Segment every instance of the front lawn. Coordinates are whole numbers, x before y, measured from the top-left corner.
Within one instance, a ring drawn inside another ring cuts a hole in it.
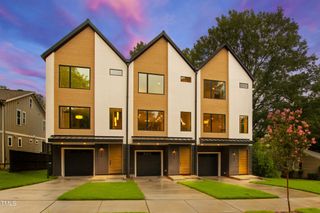
[[[210,180],[198,180],[196,181],[185,181],[179,182],[179,183],[187,186],[209,195],[218,199],[249,199],[270,198],[279,198],[275,195],[271,194],[261,191],[244,187],[239,186],[231,184],[223,183],[218,181]]]
[[[320,181],[314,180],[293,179],[290,179],[289,182],[289,188],[305,191],[314,193],[319,194],[320,194]],[[251,183],[259,184],[270,185],[275,186],[286,187],[286,179],[278,178],[267,178],[261,181],[254,181]]]
[[[140,200],[145,198],[143,194],[138,187],[135,182],[131,181],[127,181],[125,182],[92,182],[86,183],[67,192],[59,196],[58,200]]]
[[[11,173],[7,171],[0,170],[0,190],[5,189],[23,186],[47,181],[55,178],[50,176],[48,180],[47,176],[47,170],[24,171],[20,172],[13,172]]]

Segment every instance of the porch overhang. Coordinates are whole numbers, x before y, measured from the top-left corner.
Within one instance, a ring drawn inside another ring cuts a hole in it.
[[[253,141],[248,139],[241,139],[223,138],[206,138],[202,137],[204,138],[200,138],[200,144],[207,145],[241,145],[252,145],[253,143]]]
[[[69,135],[52,135],[48,140],[49,143],[79,143],[98,144],[122,144],[123,142],[123,136],[89,136]]]
[[[161,145],[174,144],[179,144],[181,145],[186,144],[191,145],[195,144],[195,140],[193,138],[189,137],[166,137],[148,136],[132,136],[132,143],[135,144],[157,144]]]

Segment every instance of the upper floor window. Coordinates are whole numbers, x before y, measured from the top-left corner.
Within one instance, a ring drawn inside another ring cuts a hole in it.
[[[191,83],[191,77],[185,76],[180,76],[180,81],[183,82]]]
[[[138,130],[157,131],[164,131],[164,113],[163,111],[147,110],[138,110]]]
[[[44,132],[46,129],[46,121],[44,119],[42,122],[42,128]]]
[[[33,99],[31,97],[29,100],[29,107],[32,108],[33,104]]]
[[[110,108],[110,129],[122,129],[122,109],[120,108]]]
[[[18,139],[18,147],[22,147],[22,138],[20,136]]]
[[[110,69],[109,72],[110,75],[117,76],[122,76],[123,74],[123,70],[119,69]]]
[[[226,118],[224,114],[214,114],[204,113],[203,116],[203,130],[204,132],[219,133],[225,133],[226,131]]]
[[[8,136],[8,146],[12,147],[12,136]]]
[[[181,131],[191,131],[191,112],[181,112],[180,115],[181,115],[180,122],[180,127]]]
[[[244,115],[240,115],[239,119],[240,127],[240,133],[248,133],[248,116]]]
[[[16,125],[21,125],[21,110],[17,109],[16,112]]]
[[[139,80],[139,93],[160,94],[164,94],[164,75],[156,74],[140,73],[138,74]]]
[[[61,88],[65,88],[84,89],[90,89],[90,68],[79,67],[69,66],[60,65],[59,68],[59,87]]]
[[[249,87],[248,83],[241,83],[240,81],[239,86],[239,87],[244,89],[248,89]]]
[[[76,107],[64,106],[60,106],[59,109],[59,127],[63,129],[90,129],[90,108],[88,107]]]
[[[223,81],[209,80],[204,80],[204,98],[215,99],[225,99],[226,97],[226,88],[225,84],[227,84]]]
[[[22,124],[25,125],[26,125],[26,112],[23,111],[22,114]]]

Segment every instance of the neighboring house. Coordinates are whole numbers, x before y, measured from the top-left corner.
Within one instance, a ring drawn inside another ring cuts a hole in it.
[[[161,33],[128,61],[121,54],[88,19],[87,20],[41,55],[46,62],[46,137],[52,145],[53,161],[53,174],[63,176],[86,175],[123,174],[137,176],[186,175],[192,174],[203,176],[251,174],[252,114],[252,76],[239,60],[229,46],[224,45],[199,69],[195,69],[165,32]]]
[[[0,145],[0,153],[1,165],[10,163],[9,150],[13,150],[31,152],[39,153],[43,151],[43,146],[46,145],[45,140],[45,111],[43,106],[38,101],[34,93],[30,91],[16,90],[11,90],[2,88],[4,89],[0,89]]]
[[[303,177],[306,178],[308,177],[308,174],[320,174],[320,153],[314,151],[308,150],[307,149],[304,153],[306,154],[302,157],[301,163],[302,161],[301,168],[303,172]]]

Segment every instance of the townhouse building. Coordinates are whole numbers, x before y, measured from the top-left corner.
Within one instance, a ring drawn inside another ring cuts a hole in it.
[[[225,45],[220,48],[197,70],[184,56],[178,47],[166,33],[162,32],[130,59],[126,59],[115,47],[90,21],[88,19],[41,55],[46,64],[46,137],[52,146],[53,162],[53,175],[65,176],[123,174],[130,176],[192,175],[209,176],[251,174],[252,112],[252,76],[229,46]]]

